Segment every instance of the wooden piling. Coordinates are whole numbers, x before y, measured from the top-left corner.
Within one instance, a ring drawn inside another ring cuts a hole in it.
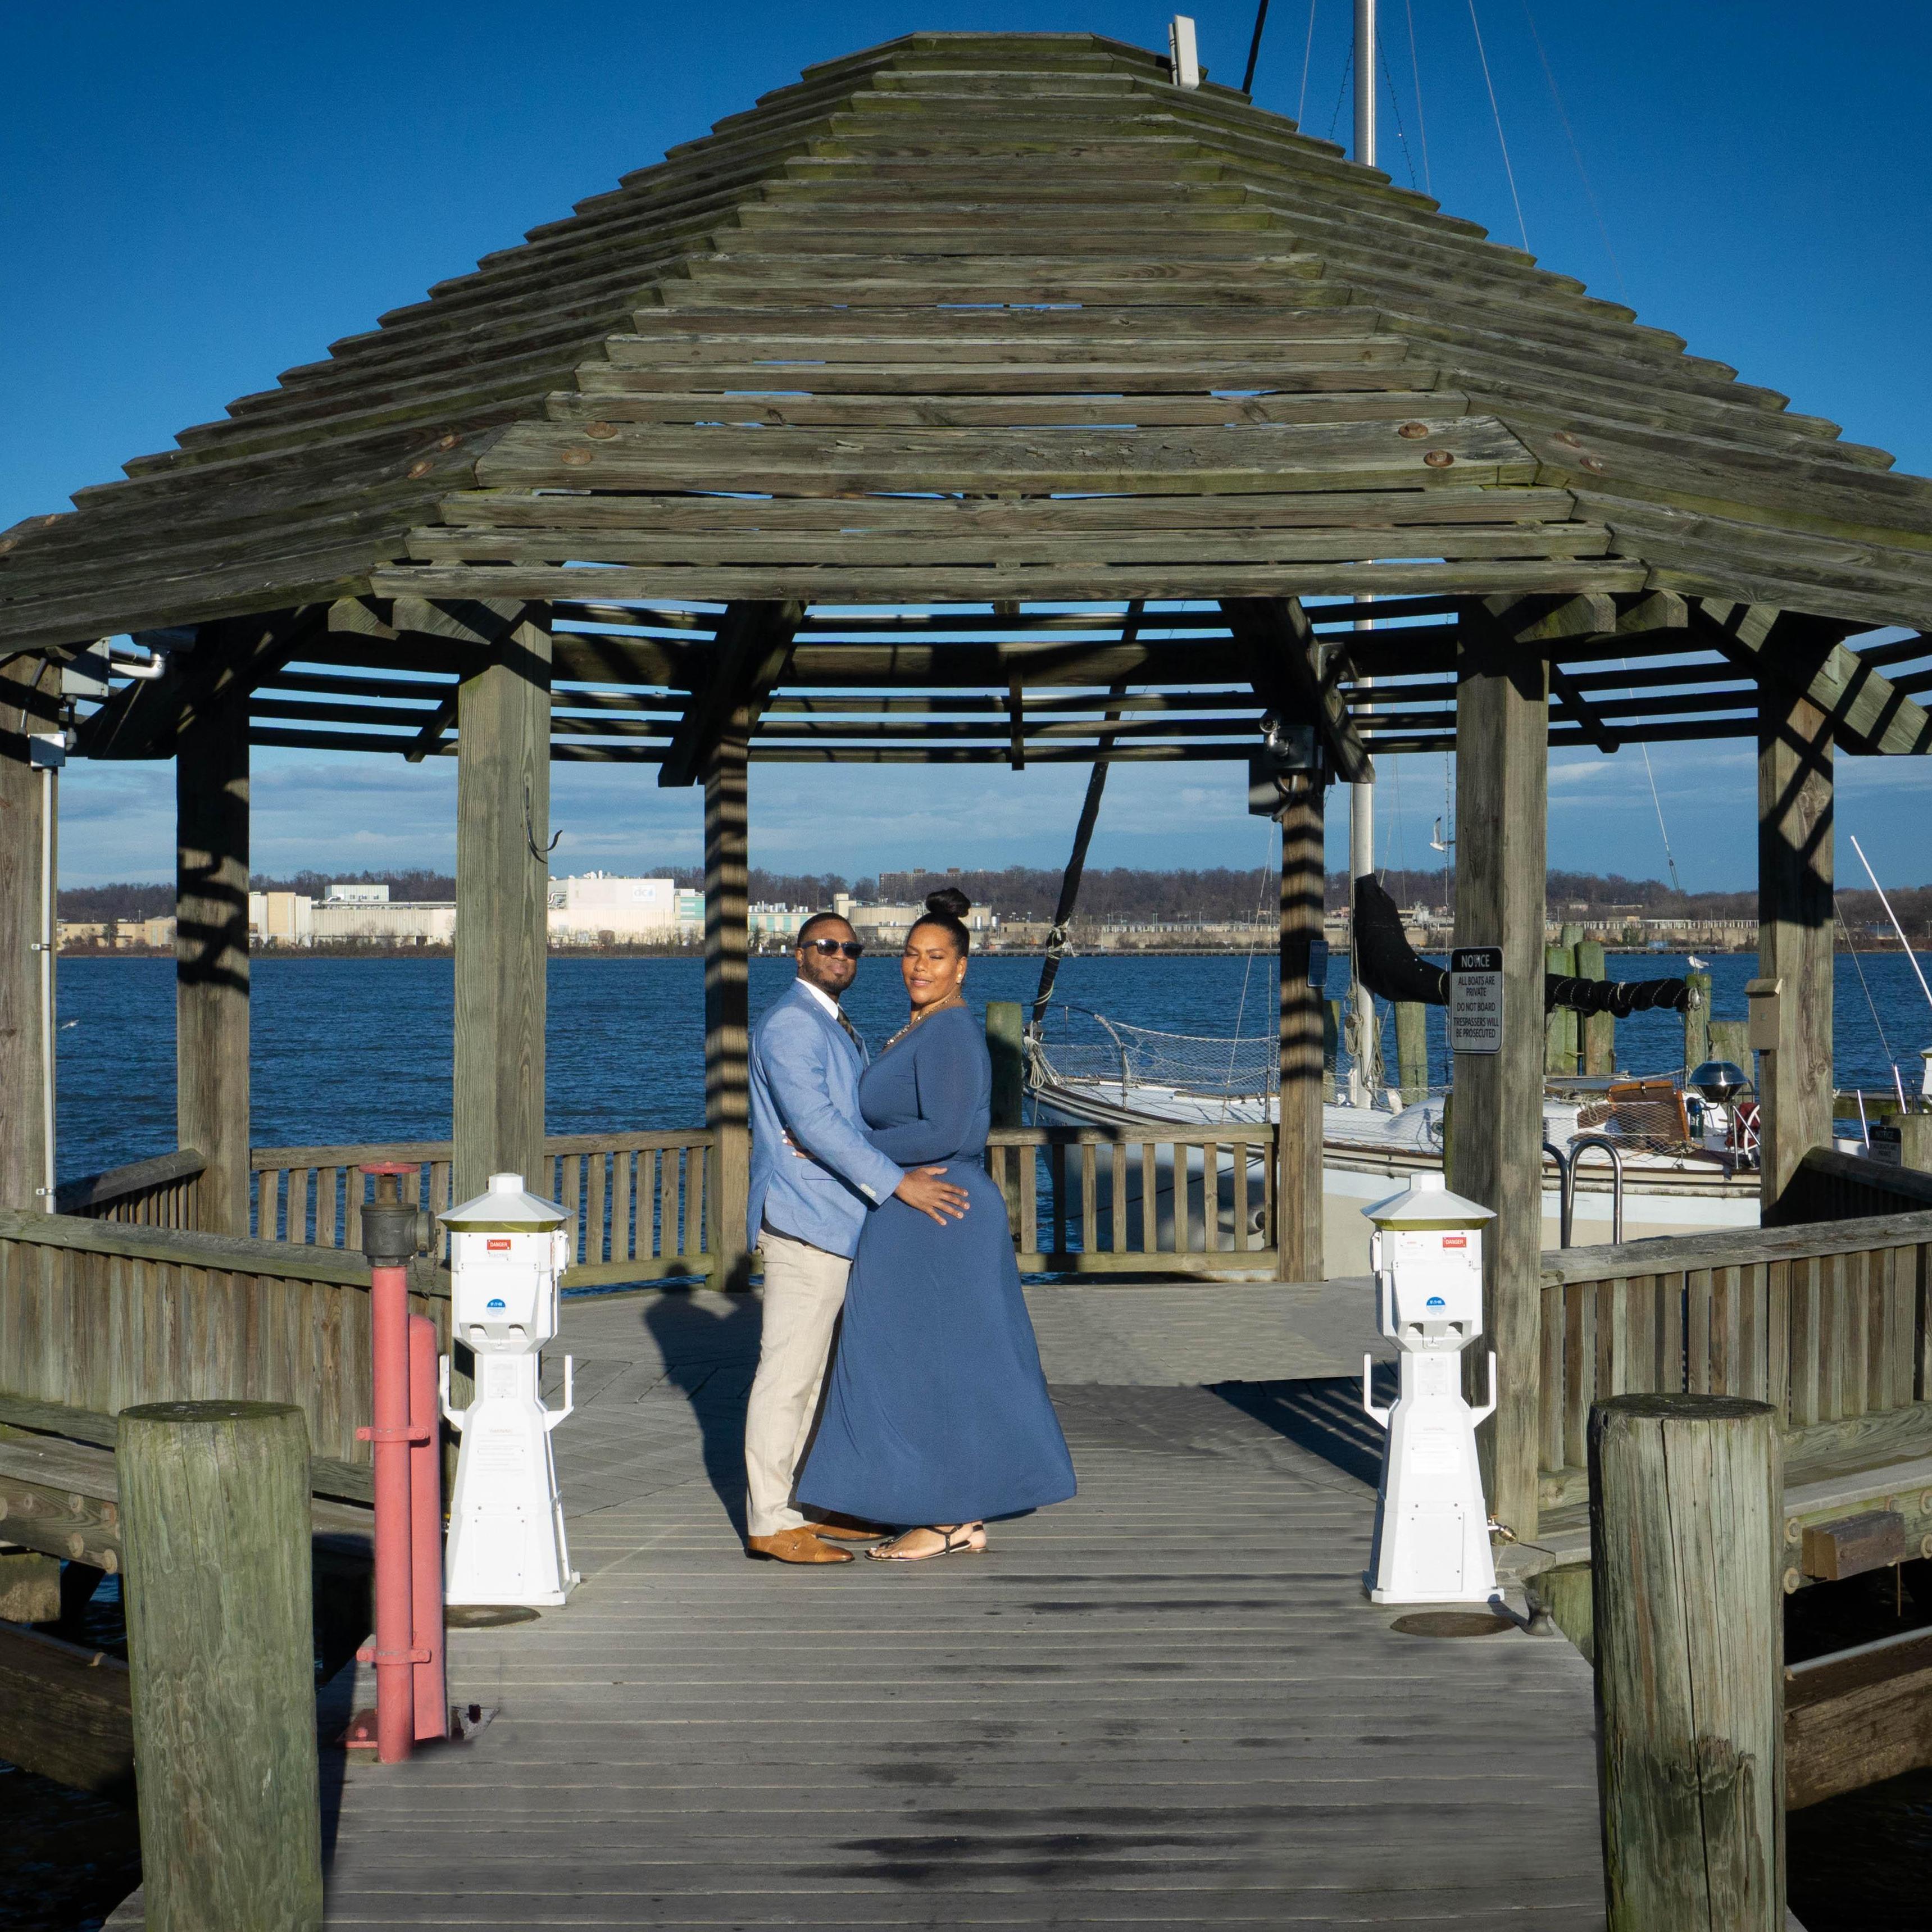
[[[1484,614],[1465,610],[1458,637],[1456,740],[1458,866],[1456,944],[1502,948],[1504,1005],[1501,1052],[1456,1054],[1453,1079],[1456,1099],[1448,1131],[1449,1168],[1454,1189],[1498,1214],[1485,1242],[1485,1328],[1498,1356],[1498,1409],[1478,1434],[1488,1501],[1496,1518],[1526,1538],[1533,1535],[1538,1515],[1540,1334],[1541,1312],[1543,1000],[1546,838],[1548,662],[1539,653],[1524,651]],[[1483,1351],[1471,1349],[1465,1360],[1472,1376]]]
[[[38,1103],[44,1071],[38,954],[41,924],[40,818],[43,778],[30,764],[29,735],[58,728],[58,669],[37,658],[16,657],[0,668],[0,851],[6,856],[0,867],[0,1093],[8,1097],[0,1111],[0,1207],[38,1210],[51,1206],[37,1192],[44,1184],[42,1109]]]
[[[454,1198],[460,1202],[483,1190],[493,1172],[518,1172],[534,1193],[547,1194],[551,1183],[544,1153],[548,932],[550,636],[545,607],[532,605],[458,688],[457,917],[454,942],[454,1034],[453,1069]]]
[[[1610,1012],[1579,1016],[1580,1072],[1587,1076],[1604,1076],[1615,1072],[1615,1016]],[[1600,981],[1607,978],[1605,948],[1600,942],[1582,939],[1574,949],[1578,977]]]
[[[1712,1020],[1708,1028],[1709,1058],[1720,1060],[1728,1060],[1750,1075],[1754,1070],[1754,1055],[1750,1043],[1748,1022]]]
[[[126,1409],[119,1418],[117,1460],[147,1932],[304,1932],[322,1924],[322,1900],[312,1628],[308,1441],[301,1410],[285,1404],[220,1401],[153,1404]]]
[[[992,1125],[996,1128],[1021,1126],[1024,1086],[1024,1009],[1020,1002],[989,1000],[986,1009],[986,1033],[992,1067]]]
[[[751,713],[740,708],[704,764],[706,909],[705,1018],[706,1124],[715,1134],[709,1195],[711,1250],[710,1284],[715,1288],[742,1288],[748,1277],[747,1208],[749,1187],[748,1069],[748,808],[747,764]]]
[[[1318,776],[1300,772],[1289,778],[1281,814],[1282,837],[1279,902],[1279,1154],[1276,1222],[1282,1280],[1315,1282],[1325,1278],[1322,1106],[1324,1084],[1323,988],[1310,980],[1313,943],[1323,932],[1324,782]]]
[[[1761,1216],[1766,1226],[1777,1226],[1801,1162],[1812,1148],[1832,1144],[1832,1096],[1834,740],[1831,719],[1818,706],[1761,682],[1759,727],[1759,976],[1778,987],[1761,1018],[1754,999],[1754,1032],[1762,1030],[1759,1063]]]
[[[1560,1006],[1549,1010],[1545,1018],[1545,1072],[1552,1075],[1572,1075],[1578,1070],[1578,1015],[1571,1009]],[[1544,971],[1548,974],[1568,977],[1575,976],[1577,969],[1574,946],[1560,943],[1544,946]]]
[[[1781,1452],[1775,1412],[1770,1406],[1723,1396],[1632,1395],[1615,1397],[1592,1408],[1588,1431],[1594,1667],[1600,1734],[1600,1797],[1610,1932],[1784,1932]]]
[[[250,967],[248,920],[250,762],[247,698],[241,693],[211,707],[182,732],[177,746],[176,1022],[178,1145],[199,1151],[206,1163],[196,1185],[194,1227],[202,1232],[246,1237],[250,1232]]]
[[[1710,1010],[1712,989],[1712,975],[1706,970],[1692,970],[1684,975],[1692,1000],[1684,1012],[1684,1065],[1688,1072],[1711,1057],[1709,1046]]]
[[[1426,1097],[1430,1078],[1426,1038],[1426,1006],[1418,1002],[1396,1002],[1394,1006],[1398,1084],[1403,1104],[1412,1104]]]

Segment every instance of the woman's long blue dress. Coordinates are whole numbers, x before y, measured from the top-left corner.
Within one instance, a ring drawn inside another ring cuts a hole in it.
[[[1048,1392],[1019,1280],[1004,1197],[982,1165],[990,1118],[992,1068],[986,1044],[967,1008],[937,1012],[879,1057],[862,1077],[859,1101],[874,1144],[905,1168],[938,1165],[971,1196],[967,1214],[942,1226],[894,1198],[869,1214],[849,1277],[840,1335],[819,1426],[796,1491],[803,1505],[895,1526],[970,1522],[1016,1514],[1070,1498],[1076,1486],[1071,1460]]]

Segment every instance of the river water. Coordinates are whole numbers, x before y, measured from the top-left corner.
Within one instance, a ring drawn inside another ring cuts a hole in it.
[[[396,959],[338,958],[320,952],[255,956],[251,1002],[253,1138],[256,1145],[284,1146],[448,1137],[450,1123],[453,968],[448,956]],[[562,958],[548,964],[548,1112],[549,1130],[559,1133],[687,1126],[703,1120],[703,969],[698,958]],[[149,1156],[174,1145],[174,986],[167,959],[69,958],[59,966],[59,1172],[70,1177]],[[1076,957],[1062,966],[1054,998],[1141,1027],[1214,1037],[1268,1035],[1274,1024],[1274,958],[1265,955],[1176,958]],[[1932,1042],[1932,1014],[1902,953],[1838,956],[1835,1009],[1838,1086],[1890,1088],[1895,1054],[1909,1094],[1918,1087],[1920,1048]],[[903,1022],[906,1007],[895,957],[867,958],[845,1004],[854,1022],[876,1048]],[[1637,1015],[1618,1026],[1618,1068],[1663,1072],[1682,1064],[1682,1020],[1668,1012]],[[967,988],[976,1009],[989,999],[1031,1000],[1039,980],[1036,958],[988,955],[974,962]],[[1743,1019],[1754,955],[1713,957],[1713,1017]],[[789,959],[758,958],[750,966],[754,1020],[791,980]],[[1612,956],[1610,976],[1627,980],[1683,973],[1683,956],[1641,953]],[[1432,1078],[1448,1078],[1440,1010],[1430,1011]],[[1340,994],[1346,968],[1332,962],[1328,991]]]

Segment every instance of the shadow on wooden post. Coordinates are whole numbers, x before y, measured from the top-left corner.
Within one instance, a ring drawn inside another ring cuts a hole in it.
[[[1595,1679],[1600,1742],[1600,1796],[1610,1932],[1784,1932],[1786,1927],[1782,1699],[1781,1455],[1775,1410],[1764,1404],[1722,1396],[1630,1395],[1596,1405],[1588,1422]]]
[[[215,1401],[152,1404],[122,1412],[117,1456],[146,1928],[152,1932],[304,1932],[321,1925],[323,1913],[311,1606],[308,1439],[301,1410],[280,1403]]]

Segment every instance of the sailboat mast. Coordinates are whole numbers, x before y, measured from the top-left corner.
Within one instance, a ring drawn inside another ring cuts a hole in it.
[[[1371,1103],[1370,1083],[1375,1058],[1373,1001],[1360,979],[1354,943],[1354,921],[1352,909],[1354,881],[1374,871],[1375,792],[1372,782],[1351,785],[1348,872],[1351,907],[1351,1103],[1360,1107]],[[1376,0],[1354,0],[1353,109],[1353,159],[1371,166],[1376,163],[1376,78],[1378,67]],[[1358,632],[1372,628],[1372,620],[1360,619],[1354,625]]]

